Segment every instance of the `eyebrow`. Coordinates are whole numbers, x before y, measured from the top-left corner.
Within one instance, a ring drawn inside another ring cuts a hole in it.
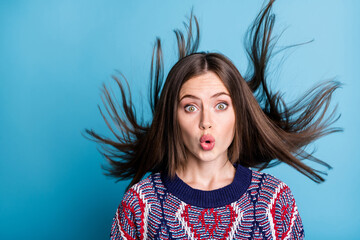
[[[215,98],[220,96],[222,95],[226,95],[230,97],[231,96],[227,93],[223,92],[218,92],[220,93],[217,93],[211,96],[211,98]],[[196,99],[200,100],[198,99],[201,99],[195,96],[190,94],[187,94],[183,96],[180,100],[180,101],[185,98],[191,98]]]

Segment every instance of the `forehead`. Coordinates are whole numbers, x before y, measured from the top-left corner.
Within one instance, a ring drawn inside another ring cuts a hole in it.
[[[197,76],[191,78],[185,82],[182,86],[180,90],[180,98],[185,95],[188,94],[196,94],[224,92],[228,94],[230,94],[229,93],[223,82],[218,76],[218,75],[212,72],[207,72],[207,73]]]

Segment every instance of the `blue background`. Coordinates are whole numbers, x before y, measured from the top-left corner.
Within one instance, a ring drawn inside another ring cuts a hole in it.
[[[175,61],[175,40],[172,29],[181,28],[193,5],[194,12],[199,19],[202,36],[200,50],[221,52],[230,57],[243,74],[247,65],[243,44],[243,34],[262,6],[261,0],[203,1],[153,1],[87,0],[41,1],[1,0],[0,5],[0,213],[0,239],[108,239],[112,218],[121,199],[127,182],[115,184],[113,179],[105,177],[100,167],[105,161],[96,149],[97,145],[81,136],[85,128],[91,128],[102,134],[111,136],[98,111],[97,104],[101,105],[100,90],[103,82],[116,90],[111,75],[120,70],[130,82],[131,91],[139,113],[143,112],[145,120],[149,118],[148,104],[143,104],[147,99],[147,87],[152,47],[156,36],[160,36],[164,42],[165,63],[167,70]],[[296,199],[308,239],[358,239],[358,230],[360,226],[359,187],[360,160],[358,135],[360,131],[359,97],[360,81],[358,73],[360,61],[360,1],[301,0],[291,1],[280,0],[275,3],[274,11],[277,15],[276,34],[287,28],[279,42],[280,47],[315,39],[312,43],[285,52],[286,60],[279,69],[271,69],[272,87],[284,91],[286,99],[293,100],[317,82],[335,77],[345,85],[333,95],[333,107],[338,103],[338,111],[342,116],[335,126],[344,127],[344,132],[326,136],[310,146],[319,150],[314,155],[333,165],[325,183],[316,184],[286,165],[267,170],[288,184],[291,188]],[[281,61],[280,55],[273,63]]]

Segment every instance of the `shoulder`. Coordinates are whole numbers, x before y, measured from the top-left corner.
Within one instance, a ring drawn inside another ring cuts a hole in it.
[[[135,184],[129,189],[125,192],[122,202],[125,203],[140,202],[144,202],[151,201],[156,195],[156,188],[158,188],[161,183],[160,177],[160,173],[154,173],[139,182]]]
[[[286,205],[290,204],[296,206],[294,197],[290,188],[286,183],[270,174],[252,170],[252,180],[250,185],[249,190],[253,192],[258,192],[259,196],[264,203],[268,204],[268,207],[276,205]]]
[[[277,178],[270,174],[252,170],[252,175],[251,186],[255,187],[256,186],[262,190],[270,193],[274,193],[278,192],[283,189],[288,189],[290,192],[288,185],[281,180]]]

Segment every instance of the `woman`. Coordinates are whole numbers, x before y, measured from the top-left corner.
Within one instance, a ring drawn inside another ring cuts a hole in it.
[[[150,103],[153,114],[152,122],[148,125],[138,123],[131,102],[127,100],[122,84],[115,78],[121,90],[124,116],[120,117],[111,97],[105,86],[105,96],[111,109],[107,110],[115,124],[121,131],[120,135],[115,132],[108,121],[104,118],[109,127],[116,137],[117,141],[102,137],[91,130],[86,131],[97,141],[105,146],[104,156],[110,161],[109,175],[122,179],[133,178],[115,215],[111,232],[111,239],[304,239],[304,231],[297,206],[288,186],[273,176],[249,169],[253,167],[261,169],[285,162],[317,182],[325,181],[317,171],[301,162],[302,159],[309,159],[326,166],[331,167],[303,150],[305,146],[321,136],[340,130],[328,127],[335,121],[333,111],[328,118],[324,118],[332,94],[339,86],[339,82],[329,81],[314,87],[292,106],[287,106],[279,93],[272,93],[268,88],[265,78],[267,64],[272,49],[271,38],[274,17],[271,13],[271,0],[256,18],[248,33],[249,44],[248,53],[253,68],[250,75],[244,79],[231,61],[222,54],[197,52],[199,41],[199,29],[196,18],[190,17],[187,38],[179,31],[175,31],[178,43],[179,59],[169,72],[166,81],[162,85],[163,67],[161,43],[158,38],[154,48],[151,72]],[[196,23],[196,36],[192,34],[192,21]],[[146,173],[151,174],[142,180]]]

